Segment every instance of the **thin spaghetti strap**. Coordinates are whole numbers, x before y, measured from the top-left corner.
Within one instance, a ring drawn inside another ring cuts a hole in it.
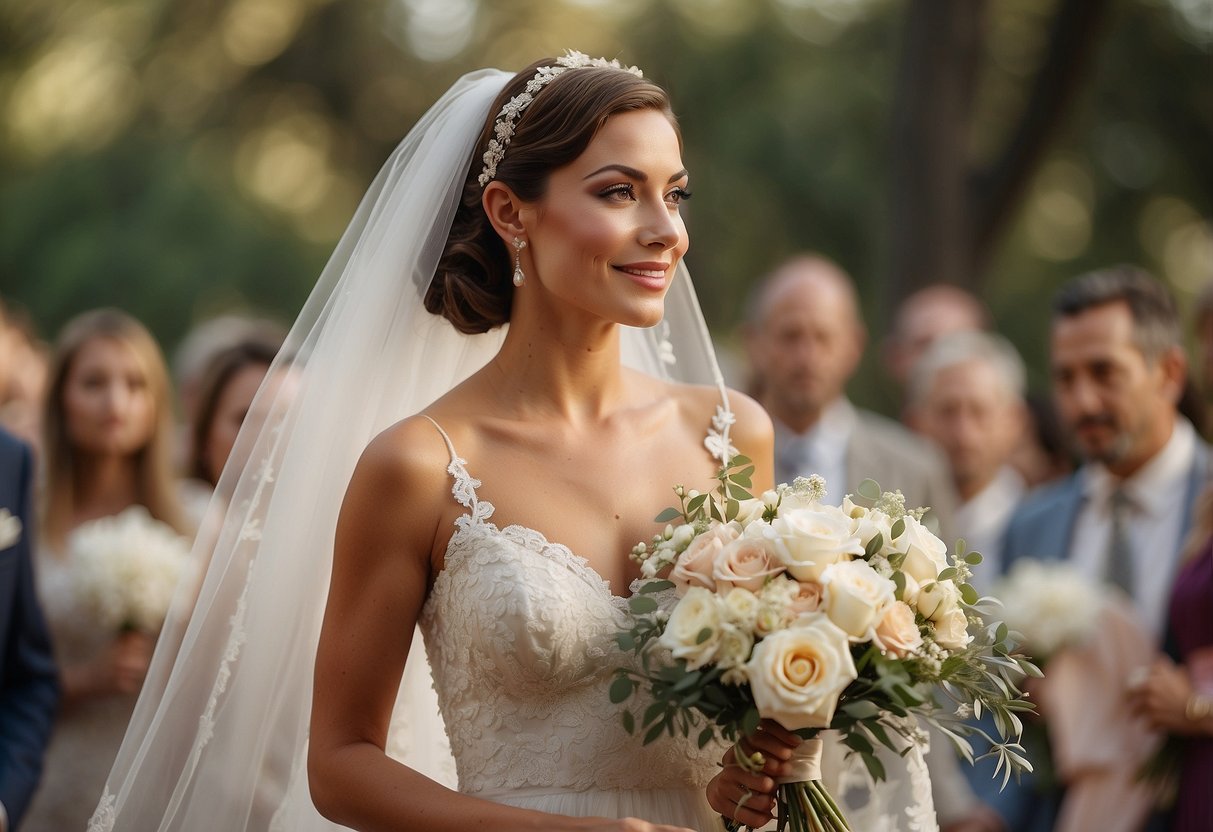
[[[425,414],[420,414],[434,426],[444,440],[451,458],[452,462],[460,460],[454,448],[453,443],[449,436],[441,426],[432,418]]]
[[[457,502],[470,511],[456,520],[456,525],[463,526],[470,524],[475,525],[485,520],[492,515],[494,509],[491,503],[479,500],[475,491],[482,483],[470,475],[466,468],[466,461],[459,457],[449,436],[435,420],[427,415],[421,414],[432,423],[444,440],[450,455],[450,462],[446,469],[453,479],[452,494]]]

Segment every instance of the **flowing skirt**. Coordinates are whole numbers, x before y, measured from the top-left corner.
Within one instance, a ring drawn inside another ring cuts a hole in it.
[[[572,817],[636,818],[651,822],[685,827],[700,832],[722,832],[723,826],[719,815],[711,809],[701,788],[674,788],[643,790],[603,790],[593,789],[579,792],[555,791],[544,789],[522,790],[490,795],[484,794],[478,795],[502,804]]]

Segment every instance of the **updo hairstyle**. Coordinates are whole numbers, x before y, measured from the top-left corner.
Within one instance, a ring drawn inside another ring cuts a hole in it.
[[[666,92],[656,84],[617,68],[583,67],[563,72],[542,88],[516,121],[514,133],[493,178],[510,187],[521,200],[531,202],[544,196],[550,174],[580,156],[609,117],[621,112],[655,109],[667,117],[677,132],[678,126]],[[494,102],[473,154],[449,237],[424,301],[426,309],[449,320],[459,331],[468,334],[482,333],[508,322],[514,292],[511,255],[489,221],[482,204],[483,189],[478,180],[483,167],[483,156],[494,133],[497,116],[506,102],[522,91],[540,67],[555,65],[549,57],[532,64],[512,78]]]

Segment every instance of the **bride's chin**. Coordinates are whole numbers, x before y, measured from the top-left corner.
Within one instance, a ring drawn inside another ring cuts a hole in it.
[[[652,328],[660,323],[664,317],[664,299],[629,310],[622,316],[618,323],[635,328],[642,329]]]

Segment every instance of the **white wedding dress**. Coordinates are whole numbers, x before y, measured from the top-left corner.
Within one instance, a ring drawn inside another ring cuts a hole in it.
[[[723,748],[716,743],[699,750],[694,738],[664,737],[647,746],[621,726],[621,706],[612,705],[607,692],[617,669],[632,659],[615,644],[615,634],[627,624],[627,599],[612,594],[608,583],[577,555],[534,530],[515,525],[499,528],[490,521],[494,506],[476,495],[478,485],[443,431],[451,456],[454,498],[466,508],[449,543],[444,568],[436,580],[419,620],[463,793],[514,806],[570,816],[633,817],[700,830],[722,830],[721,818],[707,805],[704,788],[717,771]]]

